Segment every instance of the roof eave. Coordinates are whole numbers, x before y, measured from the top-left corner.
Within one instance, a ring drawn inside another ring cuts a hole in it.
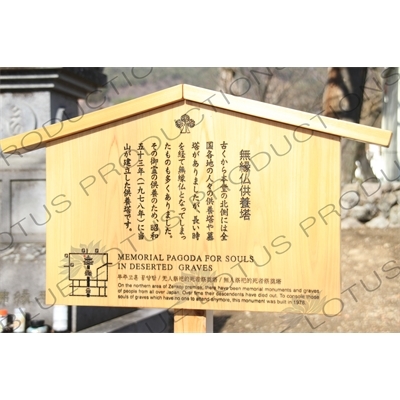
[[[217,109],[222,109],[290,125],[296,129],[301,128],[372,144],[388,147],[392,136],[392,132],[323,116],[273,105],[230,95],[220,92],[209,90],[188,85],[182,84],[104,109],[73,118],[72,119],[4,139],[0,143],[4,153],[12,153],[18,151],[22,153],[38,149],[45,146],[52,141],[74,135],[103,125],[115,122],[180,101],[185,100],[213,107]]]

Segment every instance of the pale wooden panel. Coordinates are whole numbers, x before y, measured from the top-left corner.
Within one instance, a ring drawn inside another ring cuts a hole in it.
[[[182,85],[179,85],[163,90],[104,109],[85,114],[80,116],[33,131],[10,137],[2,140],[1,145],[4,153],[11,153],[18,149],[20,153],[35,150],[44,146],[51,141],[79,133],[88,129],[92,129],[108,123],[114,122],[137,115],[145,111],[149,111],[162,106],[173,103],[182,99]]]
[[[52,292],[58,304],[199,309],[214,309],[286,312],[325,312],[331,315],[338,312],[338,302],[330,299],[340,298],[340,219],[338,215],[340,192],[340,142],[338,137],[300,129],[294,134],[291,126],[225,111],[214,112],[211,107],[180,102],[163,108],[89,131],[85,134],[52,142],[47,148],[47,203],[53,211],[53,218],[47,225],[47,283],[49,304],[54,301]],[[126,228],[124,212],[124,146],[128,143],[135,152],[142,142],[145,149],[143,158],[144,184],[139,184],[138,159],[132,151],[131,186],[131,227]],[[250,153],[250,220],[241,219],[242,206],[240,159],[241,150]],[[221,240],[222,231],[221,214],[223,165],[227,168],[228,204],[227,241]],[[175,123],[186,112],[197,125],[181,134]],[[158,193],[156,197],[157,211],[152,217],[151,175],[156,175]],[[139,240],[139,206],[144,208],[144,240]],[[170,145],[170,185],[167,192],[166,145]],[[195,172],[192,144],[200,143],[199,164]],[[190,200],[196,187],[201,198],[198,212],[194,209]],[[158,219],[160,230],[158,239],[151,240],[153,217]],[[167,194],[169,196],[171,235],[166,234]],[[92,259],[91,276],[86,276],[84,264],[88,256]],[[158,158],[157,174],[150,172],[152,158]],[[185,189],[180,188],[178,179],[183,165]],[[155,264],[160,270],[143,270],[135,268]],[[213,193],[208,193],[207,183],[209,179],[216,182],[211,187]],[[208,228],[210,215],[214,216],[213,228]],[[224,158],[221,145],[224,141],[227,145]],[[199,240],[192,239],[192,233],[200,233]],[[206,163],[210,158],[214,162],[210,170]],[[214,240],[206,240],[210,231],[214,234]],[[186,154],[181,162],[180,145]],[[79,254],[82,247],[88,250],[88,254]],[[151,155],[154,142],[157,154]],[[213,199],[213,214],[208,212]],[[198,224],[192,223],[196,216],[200,219]],[[145,189],[141,200],[140,187]],[[214,145],[210,154],[207,146]]]
[[[323,116],[286,108],[265,103],[249,100],[244,98],[204,89],[200,89],[196,87],[188,85],[184,85],[184,99],[206,104],[211,104],[215,107],[238,112],[270,120],[289,124],[295,127],[299,126],[316,131],[347,138],[354,140],[388,147],[390,143],[392,135],[391,131],[381,129],[339,120]]]

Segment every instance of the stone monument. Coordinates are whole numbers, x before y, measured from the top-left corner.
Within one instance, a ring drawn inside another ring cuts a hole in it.
[[[44,149],[34,152],[11,156],[0,152],[0,308],[6,308],[10,314],[17,308],[23,308],[35,319],[44,319],[48,325],[52,323],[52,305],[45,305],[45,237],[46,225],[54,212],[46,202],[45,191],[45,174],[46,162]],[[0,140],[23,132],[34,131],[39,128],[45,129],[49,125],[68,119],[79,120],[82,113],[79,109],[78,99],[82,99],[106,84],[107,80],[102,68],[62,68],[58,67],[40,68],[12,68],[0,68]],[[75,325],[74,329],[83,329],[89,326],[128,312],[133,309],[102,309],[97,312],[92,308],[82,308],[75,313],[74,323],[70,324]]]

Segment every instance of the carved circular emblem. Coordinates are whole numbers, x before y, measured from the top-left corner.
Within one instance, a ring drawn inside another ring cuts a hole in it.
[[[175,121],[175,126],[180,129],[180,133],[190,133],[190,132],[189,128],[193,128],[195,125],[195,121],[192,119],[186,114],[183,114],[180,119],[176,120]]]
[[[22,101],[17,99],[3,99],[3,101],[0,110],[1,119],[0,126],[0,137],[4,138],[8,137],[32,130],[37,129],[37,118],[35,113],[29,105]]]

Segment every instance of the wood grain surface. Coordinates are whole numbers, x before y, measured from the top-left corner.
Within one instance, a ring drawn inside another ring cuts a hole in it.
[[[53,301],[53,292],[60,304],[229,310],[281,311],[292,301],[304,302],[305,309],[315,300],[340,298],[340,218],[338,214],[340,191],[340,141],[338,137],[319,133],[224,110],[215,111],[211,106],[182,101],[122,121],[104,125],[81,134],[53,141],[47,147],[47,203],[55,206],[56,212],[47,227],[47,272],[48,302]],[[129,179],[131,208],[128,228],[124,210],[126,175]],[[181,133],[175,122],[186,114],[196,123],[188,129],[190,133]],[[130,146],[131,150],[129,175],[125,173],[126,150]],[[325,312],[335,313],[338,305],[333,301],[326,306]],[[91,272],[87,272],[87,257],[93,258]],[[158,225],[157,237],[152,239],[152,225]],[[193,197],[196,192],[200,200],[195,210]],[[223,181],[228,186],[224,197],[222,188]],[[198,145],[198,155],[194,156],[194,144]],[[155,181],[157,195],[151,191]],[[221,214],[227,214],[223,223]]]

